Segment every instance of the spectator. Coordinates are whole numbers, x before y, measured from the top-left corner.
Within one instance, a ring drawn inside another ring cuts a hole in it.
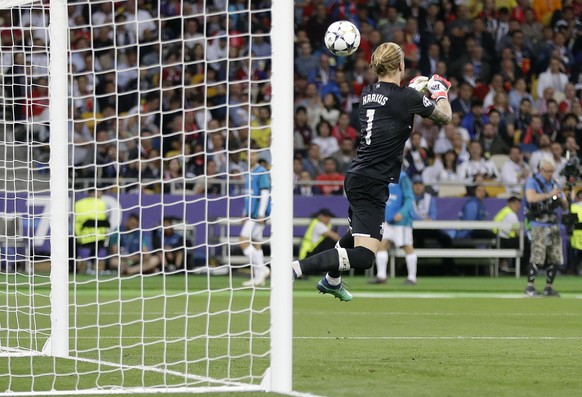
[[[553,99],[547,100],[547,112],[542,115],[542,127],[544,134],[550,136],[551,141],[557,141],[561,143],[564,141],[564,137],[561,136],[560,131],[560,116],[558,103]]]
[[[451,124],[444,126],[441,130],[440,135],[435,142],[433,148],[433,153],[437,155],[441,155],[452,149],[453,149],[453,143],[454,137],[457,132],[455,127]]]
[[[452,183],[461,181],[459,175],[457,166],[458,160],[456,151],[454,149],[448,151],[444,154],[442,158],[442,162],[439,161],[440,165],[439,170],[437,174],[437,182],[447,182]]]
[[[539,163],[543,157],[552,157],[551,145],[551,141],[548,135],[541,134],[539,138],[539,149],[531,153],[529,158],[529,162],[530,170],[534,173],[538,171],[538,167]],[[533,122],[537,119],[540,121],[539,124],[541,130],[541,119],[538,117],[534,117],[532,121]]]
[[[458,131],[453,138],[453,150],[456,154],[457,158],[457,164],[459,165],[464,163],[469,160],[470,156],[468,151],[467,146],[460,133]]]
[[[535,111],[539,114],[543,114],[547,113],[547,104],[550,100],[554,100],[554,91],[553,87],[546,87],[543,92],[543,96],[537,98],[534,104]]]
[[[565,87],[564,94],[564,99],[560,102],[559,106],[559,110],[560,114],[564,114],[572,111],[574,103],[580,104],[581,102],[580,98],[577,98],[575,85],[572,83],[567,83]]]
[[[461,113],[455,111],[452,115],[452,119],[451,124],[456,128],[456,132],[460,134],[463,142],[467,143],[471,140],[468,130],[461,125],[462,122]]]
[[[163,270],[168,273],[184,270],[185,264],[185,254],[186,242],[184,236],[176,232],[174,224],[175,219],[170,217],[165,217],[163,220],[163,224],[162,228],[158,229],[155,234],[153,240],[153,249]]]
[[[555,170],[552,178],[562,184],[565,182],[565,177],[561,173],[565,166],[567,161],[563,154],[563,148],[561,144],[557,142],[552,142],[551,146],[552,158],[555,164],[554,166]]]
[[[509,106],[513,109],[519,114],[518,108],[520,109],[523,99],[529,100],[530,104],[530,109],[533,102],[533,98],[531,94],[527,90],[526,80],[522,77],[518,77],[515,81],[509,94]]]
[[[467,114],[471,112],[472,106],[472,101],[473,89],[471,85],[465,82],[461,82],[459,89],[459,96],[451,102],[451,106],[453,113],[460,113],[461,119]]]
[[[316,213],[312,215],[312,219],[302,239],[298,259],[303,259],[329,249],[332,249],[340,238],[340,236],[336,231],[332,230],[331,219],[336,216],[326,208],[322,208]]]
[[[436,203],[432,196],[425,191],[425,187],[421,176],[416,176],[412,178],[412,185],[414,196],[413,211],[414,209],[414,220],[431,221],[436,220],[438,216]],[[414,245],[418,248],[425,248],[427,240],[436,240],[441,248],[450,248],[452,245],[452,240],[448,234],[441,230],[417,229],[413,229],[413,237]]]
[[[323,104],[319,95],[316,84],[311,83],[307,85],[305,91],[305,98],[297,103],[297,106],[303,106],[307,111],[308,119],[307,123],[311,128],[313,132],[316,128],[316,127],[320,120],[323,109]]]
[[[319,62],[318,58],[312,51],[312,45],[308,42],[303,42],[299,44],[299,53],[295,60],[295,71],[300,77],[307,78],[312,70],[315,70]]]
[[[308,145],[310,144],[313,137],[313,132],[311,128],[307,123],[307,112],[306,108],[302,106],[298,106],[295,111],[294,141],[294,149],[301,153],[305,153]]]
[[[464,116],[461,121],[461,126],[467,130],[471,139],[479,139],[480,135],[481,135],[483,126],[482,113],[483,106],[481,100],[473,100],[471,104],[471,111]]]
[[[337,109],[337,105],[335,96],[331,93],[327,93],[323,99],[323,103],[324,107],[321,113],[321,118],[326,121],[331,125],[335,125],[338,120],[341,112]]]
[[[318,67],[312,70],[311,71],[307,78],[308,82],[316,84],[317,88],[320,89],[324,86],[331,82],[335,80],[335,69],[331,67],[330,62],[330,57],[325,53],[321,53],[319,56],[319,62]]]
[[[531,65],[535,62],[534,56],[532,50],[528,41],[524,40],[524,35],[521,29],[517,28],[511,32],[511,43],[507,46],[511,49],[514,56],[514,60],[517,67],[519,69],[526,75],[529,73]]]
[[[302,163],[301,164],[302,159],[301,157],[296,155],[294,158],[293,163],[294,181],[295,183],[301,179],[301,172],[304,172],[303,168]]]
[[[509,158],[502,166],[500,174],[500,180],[505,186],[508,194],[518,195],[522,195],[522,188],[525,182],[531,173],[530,169],[527,163],[524,162],[521,150],[518,146],[511,146],[509,153]]]
[[[576,137],[571,135],[566,138],[566,140],[564,146],[565,155],[567,159],[573,159],[571,160],[579,159],[580,157],[579,147],[576,141]]]
[[[531,123],[532,117],[532,103],[530,99],[524,96],[521,100],[517,108],[516,116],[514,122],[514,128],[518,138],[522,141],[525,139],[527,129],[528,129]],[[528,138],[530,144],[533,140],[533,136]]]
[[[562,137],[564,137],[566,143],[569,137],[574,137],[582,135],[582,129],[578,127],[578,118],[575,114],[571,113],[566,113],[563,117],[561,125],[561,129],[560,133]]]
[[[327,121],[323,120],[317,125],[317,135],[312,142],[316,144],[320,147],[320,152],[322,157],[327,157],[332,156],[335,152],[339,150],[339,147],[337,139],[331,136],[331,125]]]
[[[317,144],[311,143],[307,152],[307,157],[303,159],[302,163],[303,169],[307,171],[310,175],[312,179],[314,179],[323,172],[323,162],[321,158],[320,148]]]
[[[420,175],[423,171],[429,164],[429,160],[427,150],[421,146],[421,141],[422,135],[418,132],[413,132],[410,138],[410,149],[406,150],[406,153],[404,157],[404,163],[407,168],[406,173],[411,177],[415,175]]]
[[[393,35],[395,31],[403,29],[407,20],[401,17],[395,4],[390,3],[387,8],[386,18],[382,18],[378,21],[377,26],[382,36],[383,42],[392,41]]]
[[[496,109],[492,109],[488,115],[488,123],[491,124],[496,134],[500,136],[504,143],[509,146],[513,145],[515,138],[515,131],[513,123],[508,125],[501,117],[500,113]]]
[[[498,171],[492,162],[482,157],[483,149],[481,143],[476,140],[472,140],[469,145],[469,152],[470,156],[469,160],[460,165],[458,171],[459,177],[466,182],[472,182],[476,175],[481,175],[487,180],[497,180],[499,176]]]
[[[485,158],[489,158],[493,155],[500,154],[509,154],[509,147],[502,137],[498,134],[493,125],[487,122],[483,127],[483,132],[479,140],[483,149],[483,153]]]
[[[426,55],[422,54],[419,62],[419,66],[420,74],[426,76],[431,76],[437,72],[437,65],[440,58],[440,46],[436,43],[430,43]]]
[[[150,34],[154,33],[158,30],[151,13],[147,10],[137,6],[137,0],[128,0],[125,4],[125,10],[124,15],[126,19],[126,27],[129,32],[135,32],[136,35],[141,41]]]
[[[186,47],[190,49],[194,49],[199,44],[203,49],[206,41],[205,36],[200,33],[198,20],[195,18],[187,18],[184,24],[184,28],[183,39]]]
[[[167,195],[168,193],[177,194],[177,192],[183,191],[185,187],[185,183],[182,165],[178,158],[173,158],[164,162],[164,186],[163,190]]]
[[[487,114],[494,110],[498,110],[501,121],[504,125],[513,125],[514,120],[513,113],[513,109],[509,108],[508,95],[503,91],[498,93],[494,96],[493,105],[489,107],[486,111]]]
[[[317,175],[315,179],[319,184],[317,185],[324,195],[339,195],[343,194],[343,187],[344,175],[337,172],[337,164],[334,158],[330,157],[326,157],[323,162],[323,173]],[[330,184],[324,184],[320,182],[333,182]]]
[[[110,261],[112,269],[117,270],[120,275],[151,274],[158,271],[160,263],[159,258],[151,253],[151,243],[148,234],[140,229],[140,218],[136,213],[132,213],[128,217],[124,225],[117,232],[112,235],[109,245],[111,258]]]
[[[293,193],[295,195],[306,197],[310,197],[323,194],[320,188],[312,183],[313,179],[309,173],[309,172],[302,170],[300,174],[299,180],[296,182]]]
[[[465,202],[457,216],[460,221],[481,221],[489,219],[489,215],[483,201],[486,196],[486,191],[484,186],[477,184],[474,188],[473,193]],[[469,238],[476,239],[494,238],[494,234],[489,230],[483,230],[475,229],[473,230],[457,230],[455,236],[456,239],[465,239]]]
[[[491,108],[494,104],[494,97],[499,93],[504,92],[503,79],[502,74],[495,74],[492,78],[488,88],[489,89],[486,95],[483,100],[483,109],[487,110]]]
[[[323,48],[323,39],[327,30],[329,26],[333,21],[327,12],[325,5],[323,3],[319,3],[316,5],[314,5],[314,13],[309,19],[306,25],[306,30],[312,46],[313,48],[318,49]]]
[[[338,165],[338,171],[345,174],[356,154],[355,151],[355,142],[350,138],[346,137],[341,140],[339,150],[332,154],[332,156],[336,161]]]
[[[339,144],[342,140],[342,139],[346,137],[351,139],[356,143],[358,136],[358,132],[349,124],[350,120],[349,114],[342,112],[339,117],[338,122],[332,129],[332,136],[336,138]]]
[[[520,139],[521,145],[524,151],[532,152],[531,148],[538,148],[542,149],[542,136],[548,137],[548,142],[550,141],[549,136],[543,133],[542,124],[542,119],[539,115],[535,114],[531,118],[530,124],[525,133],[521,134]]]
[[[268,148],[270,143],[271,133],[271,110],[269,106],[261,106],[259,109],[258,114],[255,118],[251,123],[251,139],[254,140],[259,148]]]
[[[542,31],[543,25],[537,21],[535,11],[530,7],[526,7],[524,11],[524,21],[522,22],[521,29],[525,37],[529,38],[534,45],[541,41],[542,37]]]
[[[564,93],[566,85],[568,82],[568,76],[564,72],[564,66],[557,57],[550,60],[550,64],[547,70],[539,75],[537,86],[537,93],[538,97],[545,97],[544,90],[549,87],[553,88],[555,93]]]
[[[216,163],[213,159],[208,159],[206,165],[206,172],[203,174],[199,174],[195,183],[193,190],[194,194],[220,194],[222,191],[222,184],[219,177]]]

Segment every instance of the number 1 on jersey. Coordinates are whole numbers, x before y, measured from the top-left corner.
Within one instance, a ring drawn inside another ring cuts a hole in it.
[[[375,112],[375,109],[368,109],[366,114],[367,120],[367,125],[366,130],[365,141],[367,145],[370,145],[371,141],[371,137],[373,125],[373,121]]]

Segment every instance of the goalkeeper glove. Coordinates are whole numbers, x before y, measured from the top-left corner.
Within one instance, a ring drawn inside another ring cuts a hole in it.
[[[429,81],[428,77],[422,76],[416,76],[410,81],[408,86],[422,93],[426,90]]]
[[[443,99],[448,99],[448,91],[451,85],[451,83],[446,79],[436,74],[434,74],[428,82],[428,89],[431,94],[432,99],[436,101]]]

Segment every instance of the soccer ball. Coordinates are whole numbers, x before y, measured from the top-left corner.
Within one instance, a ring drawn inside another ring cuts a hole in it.
[[[356,26],[348,21],[336,21],[329,26],[325,35],[325,45],[331,53],[337,56],[348,56],[354,53],[358,49],[360,42],[360,33]]]

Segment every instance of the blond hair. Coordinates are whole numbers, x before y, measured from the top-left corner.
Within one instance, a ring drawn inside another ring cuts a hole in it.
[[[378,76],[382,76],[394,74],[399,68],[404,59],[404,55],[400,46],[395,43],[389,42],[379,45],[372,55],[371,60],[371,66]]]

